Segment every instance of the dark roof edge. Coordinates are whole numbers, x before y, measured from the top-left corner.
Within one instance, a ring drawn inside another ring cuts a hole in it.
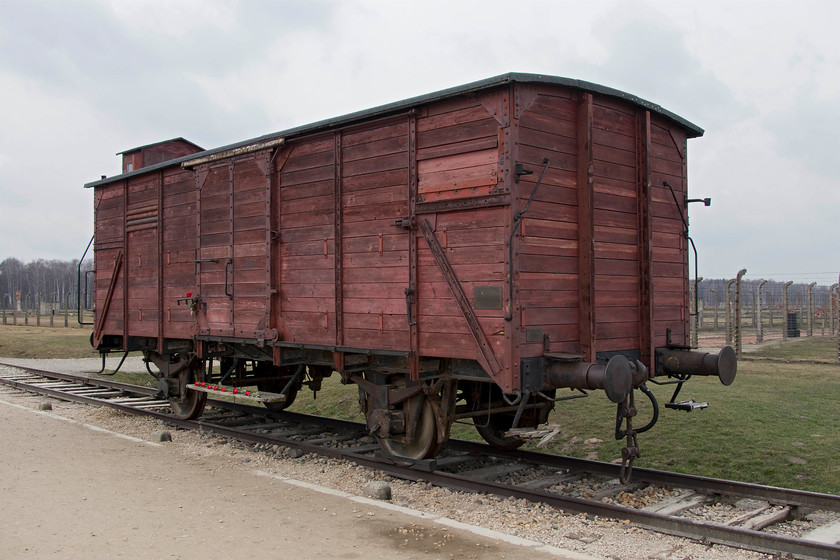
[[[656,104],[622,91],[597,84],[575,79],[540,74],[518,73],[508,73],[501,75],[375,107],[269,134],[160,163],[111,177],[86,183],[85,188],[95,187],[178,164],[195,158],[200,154],[207,156],[281,138],[289,139],[302,134],[327,130],[361,120],[383,116],[416,106],[441,100],[463,94],[476,92],[508,83],[538,83],[564,86],[618,98],[645,108],[679,124],[689,132],[689,137],[702,136],[704,132],[702,128]]]

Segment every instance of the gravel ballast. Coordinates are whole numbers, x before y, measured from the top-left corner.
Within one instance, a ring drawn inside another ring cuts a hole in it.
[[[515,499],[453,491],[422,482],[416,483],[394,479],[382,473],[343,461],[306,454],[295,457],[282,448],[249,445],[202,433],[174,429],[156,420],[129,416],[107,408],[99,409],[53,400],[53,410],[49,413],[152,442],[162,441],[158,433],[167,429],[171,434],[171,440],[160,443],[190,459],[221,457],[236,468],[314,484],[359,496],[376,496],[384,504],[400,506],[424,513],[490,529],[596,558],[630,560],[700,560],[746,560],[769,559],[773,556],[689,540],[648,531],[628,523],[580,515],[565,514],[545,505]],[[41,369],[74,373],[97,371],[99,363],[95,360],[15,360],[18,364]],[[0,389],[0,399],[37,408],[43,397],[34,398],[4,387]],[[523,557],[532,558],[532,552],[523,551]],[[133,370],[138,364],[126,363]],[[248,492],[259,491],[249,487]],[[137,360],[142,371],[142,361]]]

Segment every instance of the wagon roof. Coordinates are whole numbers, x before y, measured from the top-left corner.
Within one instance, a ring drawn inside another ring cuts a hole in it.
[[[296,127],[179,158],[144,167],[140,169],[85,184],[85,188],[95,187],[188,161],[236,150],[252,145],[268,143],[285,138],[290,138],[304,134],[326,130],[349,124],[406,110],[410,108],[466,94],[489,89],[513,82],[545,84],[568,87],[621,99],[652,111],[684,127],[690,137],[702,136],[704,132],[702,128],[656,104],[622,91],[582,80],[539,74],[517,73],[508,73],[482,80],[348,114]]]
[[[167,140],[159,141],[141,146],[136,147],[121,151],[116,153],[116,155],[128,154],[132,152],[138,151],[146,148],[163,144],[177,142],[182,142],[190,145],[204,152],[204,148],[182,137],[178,137]]]

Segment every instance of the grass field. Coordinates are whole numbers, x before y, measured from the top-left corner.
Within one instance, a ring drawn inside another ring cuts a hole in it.
[[[43,327],[16,325],[0,325],[0,356],[15,358],[82,358],[97,357],[98,355],[92,348],[90,344],[91,330],[86,328]]]
[[[714,378],[696,378],[687,382],[678,399],[706,401],[710,407],[690,413],[665,409],[674,387],[649,385],[660,404],[660,420],[652,430],[639,436],[642,457],[634,463],[639,466],[836,494],[840,494],[840,367],[837,363],[837,338],[818,337],[769,346],[745,356],[739,363],[735,384],[725,388]],[[589,398],[558,403],[548,423],[561,429],[558,437],[543,451],[610,461],[619,457],[623,441],[614,440],[615,408],[600,391],[593,391]],[[23,358],[92,357],[88,330],[74,329],[0,326],[0,356]],[[299,412],[362,420],[358,410],[358,393],[355,386],[342,386],[335,375],[326,381],[315,399],[304,389],[291,409]],[[634,425],[641,426],[650,417],[651,407],[644,395],[636,395],[639,414]],[[453,437],[479,439],[472,425],[454,425]],[[151,379],[146,374],[128,378],[132,383]]]

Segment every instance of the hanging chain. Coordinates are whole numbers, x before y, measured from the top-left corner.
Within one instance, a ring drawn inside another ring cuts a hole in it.
[[[621,451],[622,459],[619,479],[622,485],[629,483],[632,473],[633,462],[635,458],[640,457],[640,452],[637,440],[637,433],[632,426],[632,419],[637,413],[634,400],[634,391],[631,390],[628,399],[618,405],[617,414],[616,439],[620,439],[626,436],[626,444]],[[626,422],[626,427],[622,432],[621,427],[622,421]]]

